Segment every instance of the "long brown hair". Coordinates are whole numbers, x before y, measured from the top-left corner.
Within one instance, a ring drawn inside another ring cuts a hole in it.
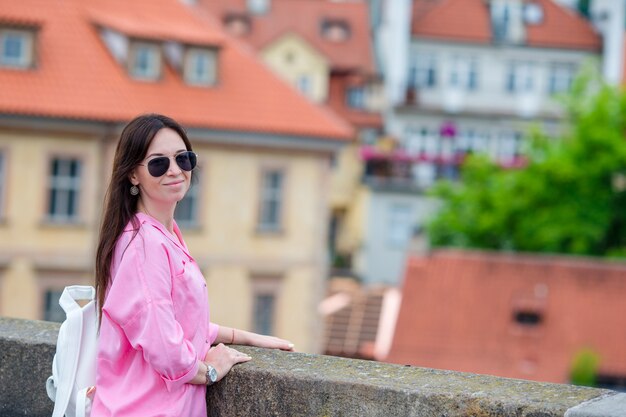
[[[134,231],[134,238],[140,226],[135,216],[139,197],[130,194],[131,183],[130,178],[133,171],[144,158],[151,143],[158,131],[164,128],[169,128],[177,132],[184,142],[187,150],[192,151],[190,142],[183,127],[169,117],[157,114],[145,114],[137,117],[128,123],[123,130],[116,148],[113,164],[111,178],[105,197],[103,215],[101,224],[95,264],[97,302],[100,320],[107,290],[111,280],[111,264],[117,241],[128,223],[132,223]]]

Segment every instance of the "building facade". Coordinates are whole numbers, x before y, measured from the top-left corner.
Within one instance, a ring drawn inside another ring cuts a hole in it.
[[[330,157],[354,136],[352,128],[324,109],[298,95],[207,17],[194,12],[193,6],[174,0],[140,1],[69,1],[53,8],[46,1],[0,2],[0,289],[0,315],[33,319],[60,320],[57,298],[66,284],[93,283],[94,254],[104,195],[116,143],[124,123],[140,113],[156,112],[170,115],[185,126],[199,159],[198,181],[177,208],[175,216],[189,246],[204,273],[211,298],[212,318],[215,322],[288,338],[302,351],[318,352],[321,330],[316,307],[322,296],[327,269],[326,235],[329,212]]]

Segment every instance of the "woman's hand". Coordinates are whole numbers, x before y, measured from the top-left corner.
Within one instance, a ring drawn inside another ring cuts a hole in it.
[[[210,348],[205,357],[204,361],[216,369],[218,376],[218,381],[222,379],[231,369],[236,364],[246,362],[252,359],[249,355],[238,351],[221,343],[216,346]]]
[[[242,330],[223,326],[220,326],[216,340],[216,342],[220,342],[228,344],[239,345],[246,345],[264,348],[279,349],[287,351],[294,351],[294,344],[287,340],[271,336],[267,336]]]
[[[278,338],[278,337],[262,335],[254,333],[249,333],[247,336],[249,345],[263,348],[280,349],[286,351],[294,351],[294,344],[286,340]]]

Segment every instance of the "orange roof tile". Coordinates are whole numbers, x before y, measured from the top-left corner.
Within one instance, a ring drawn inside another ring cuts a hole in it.
[[[483,0],[414,0],[413,5],[412,30],[413,36],[473,43],[492,43],[491,24],[488,3]],[[526,45],[536,47],[563,48],[570,49],[599,50],[601,46],[601,38],[594,30],[591,24],[575,12],[568,8],[557,4],[552,0],[532,0],[536,4],[540,5],[543,11],[543,20],[538,24],[526,24]]]
[[[366,1],[349,1],[339,2],[323,0],[271,0],[271,10],[263,15],[247,15],[252,18],[251,32],[241,37],[259,50],[288,33],[296,33],[308,42],[328,59],[333,69],[355,69],[371,74],[375,73],[372,43],[370,38],[369,15]],[[221,18],[233,13],[246,14],[246,0],[199,0],[199,4],[214,13]],[[342,20],[349,23],[350,31],[350,38],[343,42],[335,42],[325,39],[321,34],[320,28],[324,19]]]
[[[601,357],[600,372],[609,374],[626,375],[624,318],[626,314],[626,263],[587,258],[454,250],[436,250],[426,257],[410,256],[407,264],[402,300],[393,343],[387,361],[436,368],[560,383],[569,382],[569,373],[575,356],[582,348],[593,348]],[[532,326],[516,320],[516,314],[521,313],[538,314],[539,324]]]
[[[536,25],[529,25],[526,27],[527,33],[527,44],[540,47],[552,47],[595,50],[600,50],[601,46],[601,38],[599,34],[595,32],[591,24],[580,15],[574,11],[568,8],[557,4],[550,0],[534,0],[534,2],[542,6],[544,13],[543,23]]]
[[[51,5],[50,0],[0,0],[0,21],[18,21],[35,22],[38,26],[36,67],[27,71],[0,67],[0,113],[123,122],[141,113],[158,112],[170,115],[190,127],[321,137],[343,140],[353,137],[353,129],[332,112],[309,101],[279,79],[257,59],[251,51],[223,32],[214,19],[202,16],[176,0],[65,0]],[[102,42],[95,22],[114,26],[116,30],[129,31],[130,37],[168,39],[189,43],[220,44],[217,85],[208,88],[187,85],[174,69],[166,64],[160,80],[153,82],[138,81],[131,78],[124,67],[116,62]]]
[[[439,39],[447,39],[467,42],[486,43],[491,42],[491,27],[488,10],[482,0],[416,0],[413,4],[413,17],[411,28],[413,36],[421,36]]]

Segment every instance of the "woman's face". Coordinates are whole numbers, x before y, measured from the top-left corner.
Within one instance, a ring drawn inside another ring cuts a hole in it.
[[[155,135],[147,151],[145,159],[134,170],[130,178],[132,184],[138,186],[140,190],[139,197],[146,207],[174,205],[184,197],[190,185],[191,172],[182,170],[177,164],[174,157],[181,152],[187,151],[184,141],[177,132],[169,128],[162,128]],[[156,157],[169,157],[169,167],[165,173],[158,177],[152,176],[148,170],[148,163]]]

